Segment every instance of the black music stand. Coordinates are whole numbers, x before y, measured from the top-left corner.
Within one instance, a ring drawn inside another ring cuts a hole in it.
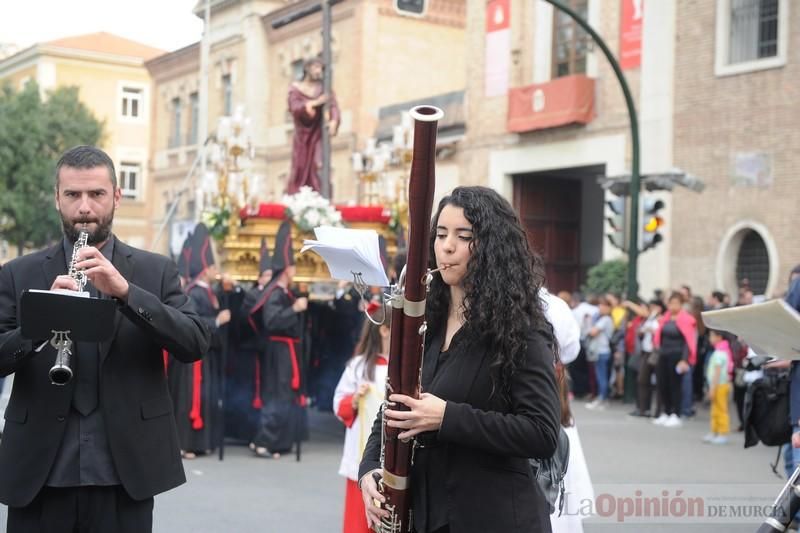
[[[23,292],[20,303],[22,336],[27,339],[37,341],[51,339],[58,332],[66,332],[70,341],[93,342],[101,342],[109,340],[113,335],[116,304],[113,300],[79,296],[61,292],[42,290],[28,290]]]

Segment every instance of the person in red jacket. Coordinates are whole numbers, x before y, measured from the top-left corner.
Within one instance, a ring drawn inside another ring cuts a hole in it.
[[[654,344],[660,353],[657,369],[657,380],[658,388],[664,410],[653,423],[667,427],[680,427],[682,423],[679,417],[681,405],[682,387],[682,375],[690,371],[696,360],[697,338],[697,322],[688,312],[683,309],[683,300],[681,294],[674,291],[669,297],[666,311],[659,322],[659,328],[654,335]]]

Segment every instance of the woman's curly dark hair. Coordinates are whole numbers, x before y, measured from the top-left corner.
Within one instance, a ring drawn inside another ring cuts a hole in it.
[[[542,258],[531,249],[519,219],[509,202],[492,189],[478,186],[458,187],[440,201],[432,222],[429,251],[431,269],[436,268],[434,246],[439,215],[446,205],[463,208],[465,219],[472,225],[473,238],[470,244],[471,253],[463,283],[465,295],[463,313],[468,331],[485,342],[490,351],[493,382],[506,394],[509,390],[511,379],[527,347],[527,340],[531,331],[540,331],[556,351],[552,325],[546,319],[539,293],[544,281],[544,264]],[[433,331],[445,326],[450,303],[450,290],[437,274],[432,280],[427,306],[427,317]]]

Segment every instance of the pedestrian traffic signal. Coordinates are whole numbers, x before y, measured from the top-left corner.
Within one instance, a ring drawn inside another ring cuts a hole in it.
[[[394,0],[394,6],[397,12],[401,14],[421,17],[425,14],[427,6],[427,0]]]
[[[625,214],[627,201],[625,197],[621,196],[615,196],[611,199],[605,201],[609,212],[606,213],[606,220],[608,224],[608,230],[606,234],[609,241],[613,246],[623,251],[627,251],[626,224],[626,218]]]
[[[642,200],[642,225],[641,252],[645,251],[654,247],[664,239],[660,232],[665,222],[662,216],[658,212],[665,207],[665,203],[659,199],[645,197]]]

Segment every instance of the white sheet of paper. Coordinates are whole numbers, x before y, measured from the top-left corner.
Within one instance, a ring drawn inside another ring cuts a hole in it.
[[[754,352],[760,355],[772,356],[785,359],[800,360],[800,314],[782,300],[778,299],[763,303],[705,312],[701,314],[706,327],[730,332],[742,338]]]
[[[46,293],[60,294],[70,296],[90,298],[90,293],[87,291],[74,291],[66,289],[40,290],[42,289],[29,289],[29,292]]]
[[[366,284],[372,286],[387,287],[389,283],[380,256],[377,231],[371,230],[365,230],[330,227],[315,228],[316,240],[305,240],[301,253],[311,250],[320,255],[326,262],[332,278],[352,282],[354,278],[354,273],[358,273]]]

